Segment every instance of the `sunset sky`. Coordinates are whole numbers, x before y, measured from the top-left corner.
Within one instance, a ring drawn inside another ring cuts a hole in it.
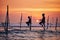
[[[23,13],[23,17],[25,18],[23,18],[26,22],[27,16],[32,16],[34,20],[35,19],[41,19],[41,14],[44,13],[45,13],[47,18],[47,16],[51,16],[51,20],[53,16],[54,17],[58,17],[59,19],[60,20],[59,16],[60,18],[60,0],[0,0],[0,20],[1,18],[0,22],[4,20],[5,19],[6,9],[7,4],[9,7],[9,11],[10,17],[9,15],[11,22],[16,22],[14,21],[19,22],[20,18],[20,13]],[[60,21],[58,22],[60,23]]]

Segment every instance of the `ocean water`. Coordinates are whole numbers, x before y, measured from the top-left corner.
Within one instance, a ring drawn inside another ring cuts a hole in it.
[[[60,40],[60,27],[57,27],[57,30],[55,30],[55,27],[50,27],[44,31],[43,27],[32,27],[31,32],[29,27],[20,27],[22,28],[18,27],[9,27],[8,31],[9,29],[7,37],[6,34],[4,32],[4,27],[0,27],[0,40]]]

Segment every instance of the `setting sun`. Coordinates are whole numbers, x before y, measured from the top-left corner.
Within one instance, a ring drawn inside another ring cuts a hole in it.
[[[36,22],[39,22],[39,20],[36,20]]]

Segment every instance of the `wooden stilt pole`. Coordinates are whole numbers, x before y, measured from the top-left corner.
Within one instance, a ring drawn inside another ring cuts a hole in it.
[[[22,14],[21,12],[20,23],[20,30],[21,30],[22,18]]]
[[[57,32],[57,28],[58,20],[58,16],[56,19],[56,23],[55,26],[56,24],[55,29]]]
[[[48,30],[49,21],[49,17],[48,15],[47,22],[47,28]]]

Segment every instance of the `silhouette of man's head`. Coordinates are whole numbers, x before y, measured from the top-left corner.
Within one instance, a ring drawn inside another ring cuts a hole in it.
[[[30,18],[30,16],[27,17]]]
[[[45,16],[44,12],[42,15],[43,16]]]

